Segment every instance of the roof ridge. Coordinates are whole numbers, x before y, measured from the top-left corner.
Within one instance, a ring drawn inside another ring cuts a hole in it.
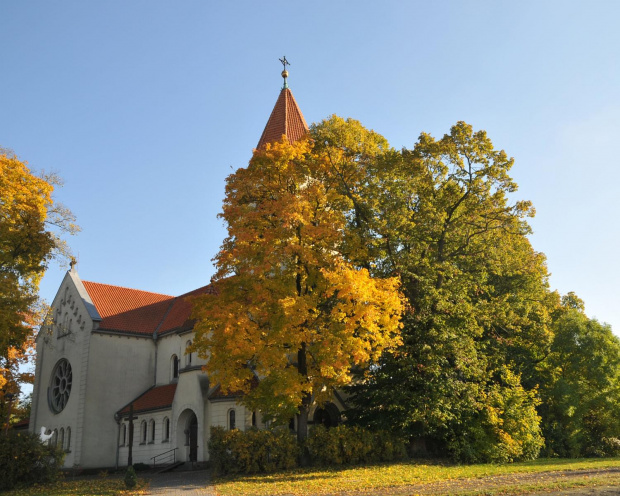
[[[102,286],[106,286],[110,287],[119,288],[132,291],[136,291],[160,296],[164,296],[170,298],[176,298],[176,296],[163,293],[156,292],[123,286],[113,284],[103,283],[92,281],[82,280],[83,283],[94,284]]]

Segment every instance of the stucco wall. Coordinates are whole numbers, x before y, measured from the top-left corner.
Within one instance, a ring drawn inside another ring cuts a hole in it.
[[[151,338],[141,338],[94,333],[91,338],[90,349],[88,355],[89,365],[84,398],[84,430],[83,453],[81,459],[81,467],[98,467],[115,465],[118,430],[118,425],[115,419],[115,413],[128,403],[153,385],[155,356],[155,344]]]
[[[66,453],[64,467],[70,467],[79,463],[81,433],[79,428],[80,420],[79,397],[80,384],[85,377],[85,370],[82,358],[84,351],[88,349],[90,340],[90,333],[93,323],[69,274],[66,275],[51,306],[49,317],[51,323],[42,329],[36,341],[36,364],[30,427],[31,432],[39,433],[42,426],[50,430],[70,430],[70,438],[65,434],[65,445]],[[56,366],[64,358],[71,365],[72,379],[71,389],[67,403],[61,412],[54,412],[49,404],[48,397],[52,381],[52,375]]]
[[[151,412],[147,412],[135,415],[137,418],[134,422],[134,434],[132,454],[133,463],[141,463],[150,464],[153,462],[152,457],[159,455],[172,449],[175,447],[172,440],[173,431],[172,414],[170,410],[165,411]],[[129,425],[127,421],[123,421],[121,425],[121,434],[122,434],[123,425],[126,430],[126,434],[124,442],[121,436],[119,450],[119,466],[127,466],[129,450]],[[164,433],[164,419],[170,420],[169,438],[165,438]],[[146,422],[147,430],[146,442],[144,440],[142,430],[142,422]],[[155,434],[153,439],[150,424],[153,420],[155,427]],[[159,458],[158,463],[161,465],[170,459]]]
[[[157,385],[169,384],[172,380],[172,358],[175,354],[179,360],[179,371],[191,367],[199,367],[205,364],[204,360],[198,359],[196,353],[191,353],[191,364],[189,363],[188,356],[186,352],[187,343],[193,340],[193,332],[187,332],[182,334],[177,334],[173,333],[162,336],[158,339],[157,362],[157,378],[156,376]]]

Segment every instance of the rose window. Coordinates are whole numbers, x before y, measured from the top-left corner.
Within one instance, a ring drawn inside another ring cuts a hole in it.
[[[57,413],[61,412],[65,407],[68,401],[72,385],[72,371],[70,363],[66,359],[62,359],[55,366],[52,376],[52,382],[50,390],[50,404],[53,411]]]

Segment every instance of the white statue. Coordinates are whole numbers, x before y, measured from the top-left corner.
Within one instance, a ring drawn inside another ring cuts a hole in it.
[[[49,431],[51,432],[48,434],[46,434],[47,429],[45,428],[47,427],[42,426],[40,430],[40,434],[41,442],[44,443],[48,441],[53,435],[53,431]]]

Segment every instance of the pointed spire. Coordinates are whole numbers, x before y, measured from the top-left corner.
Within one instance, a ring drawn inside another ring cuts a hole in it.
[[[284,78],[284,84],[270,117],[258,143],[257,149],[262,147],[268,143],[278,141],[285,135],[290,143],[294,142],[303,137],[309,130],[303,115],[296,102],[287,84],[288,71],[286,69],[286,65],[290,65],[285,56],[281,61],[283,65],[282,77]]]

